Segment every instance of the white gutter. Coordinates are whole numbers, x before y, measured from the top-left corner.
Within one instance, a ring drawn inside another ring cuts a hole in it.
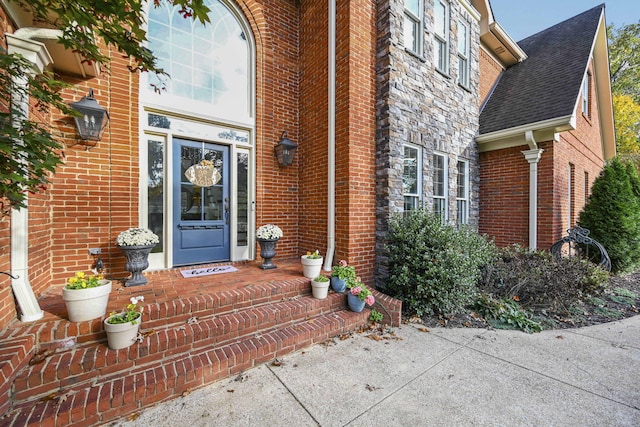
[[[327,252],[324,258],[324,271],[330,271],[332,267],[333,259],[335,248],[335,137],[336,73],[336,0],[328,0],[329,13],[328,20],[328,186],[327,229]]]

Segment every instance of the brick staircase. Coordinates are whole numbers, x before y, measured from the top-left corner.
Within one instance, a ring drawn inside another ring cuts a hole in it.
[[[252,263],[237,265],[238,272],[184,280],[177,270],[150,273],[149,284],[138,289],[116,286],[110,297],[109,311],[118,311],[134,295],[145,295],[141,341],[126,349],[108,350],[100,319],[86,322],[69,323],[58,289],[40,299],[40,303],[46,314],[43,320],[29,324],[17,323],[0,332],[0,374],[3,381],[0,391],[0,426],[85,426],[102,424],[176,397],[190,390],[233,375],[286,354],[355,330],[367,324],[369,309],[359,314],[347,309],[345,295],[331,292],[326,300],[312,299],[309,280],[302,276],[299,261],[285,261],[277,270],[261,271]],[[376,291],[378,310],[385,314],[385,322],[397,325],[400,319],[400,302]]]

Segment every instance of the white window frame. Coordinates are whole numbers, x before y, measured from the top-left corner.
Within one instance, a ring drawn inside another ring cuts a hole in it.
[[[448,195],[449,191],[448,178],[448,156],[443,153],[434,152],[432,158],[433,166],[432,168],[433,172],[432,176],[433,190],[433,211],[440,216],[443,224],[447,223],[448,219]],[[436,194],[436,175],[437,171],[435,165],[435,160],[437,157],[442,159],[443,180],[442,185],[443,194]],[[442,203],[441,211],[436,211],[436,206],[438,203]]]
[[[590,115],[589,102],[589,98],[591,74],[587,71],[584,78],[582,88],[582,111],[588,118]]]
[[[462,87],[468,88],[470,84],[470,27],[466,21],[459,21],[458,28],[458,59],[459,63],[458,68],[458,82]]]
[[[445,0],[435,0],[434,25],[434,57],[436,69],[445,74],[449,74],[449,67],[450,17],[450,8],[449,3]],[[438,12],[441,10],[439,6],[443,7],[444,16],[438,18]],[[442,25],[437,25],[441,23]]]
[[[407,7],[409,1],[405,0],[404,16],[403,41],[405,49],[419,56],[423,56],[424,32],[423,17],[424,5],[423,0],[418,0],[418,10],[416,11]]]
[[[403,183],[403,211],[407,212],[406,198],[410,197],[414,199],[413,207],[408,210],[414,210],[419,208],[422,200],[423,179],[422,178],[422,148],[416,145],[405,143],[403,146],[403,180],[404,178],[404,170],[406,158],[404,153],[406,148],[416,151],[416,192],[414,193],[405,192],[404,180]]]
[[[467,224],[469,223],[469,164],[468,160],[458,159],[457,166],[456,200],[457,214],[457,221],[458,225]],[[460,192],[460,174],[461,176],[460,167],[462,164],[462,195]]]

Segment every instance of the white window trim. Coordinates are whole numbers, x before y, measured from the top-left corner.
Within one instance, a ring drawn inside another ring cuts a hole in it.
[[[403,211],[407,212],[404,208],[404,198],[408,196],[412,197],[416,197],[418,201],[419,206],[423,199],[422,195],[423,193],[423,161],[422,156],[423,154],[422,147],[413,144],[407,143],[403,143],[403,177],[404,175],[404,148],[408,147],[417,151],[417,174],[416,193],[405,193],[403,190]]]
[[[440,196],[441,195],[436,196],[435,193],[434,188],[432,188],[433,193],[433,202],[432,206],[435,205],[435,199],[443,200],[444,212],[442,219],[443,223],[448,222],[449,218],[449,176],[449,165],[448,158],[447,154],[439,152],[434,152],[432,156],[440,156],[443,160],[443,189],[444,195]],[[432,187],[433,187],[434,178],[434,174],[432,172]],[[432,168],[434,173],[435,173],[435,168]]]
[[[469,161],[465,159],[458,159],[458,163],[464,163],[464,197],[458,197],[457,186],[457,180],[456,183],[456,202],[461,201],[465,201],[465,206],[464,211],[462,214],[462,220],[461,224],[469,224],[469,206],[470,202],[469,179]],[[458,208],[458,203],[456,203],[456,208]]]
[[[437,4],[441,4],[445,6],[444,17],[445,22],[444,29],[445,34],[443,35],[438,34],[437,30],[433,30],[434,40],[434,46],[435,66],[436,70],[448,75],[449,71],[449,60],[450,38],[450,6],[447,0],[435,0]],[[438,43],[444,46],[444,62],[443,67],[440,67],[440,61],[438,45],[435,43]],[[435,23],[438,21],[434,21],[434,29],[436,28]]]
[[[412,11],[405,7],[404,12],[405,17],[412,21],[413,25],[412,29],[415,29],[416,32],[415,37],[415,42],[417,49],[414,49],[414,46],[404,46],[406,50],[407,50],[415,54],[415,55],[422,56],[424,52],[424,20],[423,16],[424,12],[424,5],[423,0],[419,0],[419,16],[416,16]],[[410,29],[404,27],[403,40],[402,38],[404,44],[406,32]],[[406,23],[406,19],[404,22]]]
[[[458,68],[458,82],[462,87],[468,88],[470,84],[470,26],[468,22],[464,21],[459,21],[459,29],[463,26],[467,29],[463,35],[465,39],[465,51],[461,52],[459,48],[459,39],[458,42],[458,60],[461,62],[465,60],[464,73],[460,73],[460,65]],[[458,31],[458,38],[460,38],[460,31]]]

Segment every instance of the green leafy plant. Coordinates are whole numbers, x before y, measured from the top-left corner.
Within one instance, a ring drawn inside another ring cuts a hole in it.
[[[383,319],[383,314],[374,309],[372,309],[369,316],[369,321],[375,323],[380,323]]]
[[[519,306],[516,301],[507,299],[497,300],[485,293],[479,295],[473,307],[495,328],[506,329],[517,329],[528,333],[539,332],[543,329],[540,324],[532,319],[530,314]]]
[[[388,289],[393,295],[402,300],[409,311],[421,316],[425,314],[452,314],[463,311],[465,306],[472,302],[477,292],[476,283],[481,274],[481,267],[490,262],[494,258],[496,250],[493,244],[473,230],[466,227],[459,228],[442,224],[440,217],[424,209],[419,209],[404,215],[397,215],[391,219],[387,246],[389,254],[389,276],[386,281]]]
[[[339,264],[332,267],[332,272],[331,276],[337,278],[346,282],[350,280],[355,280],[356,276],[355,267],[348,265],[347,261],[343,260],[340,260]]]
[[[321,274],[319,275],[313,279],[316,282],[328,282],[329,280],[329,278],[324,275]]]
[[[101,275],[92,275],[88,276],[83,272],[76,272],[74,276],[68,279],[65,289],[75,290],[93,288],[104,285],[104,282],[99,282],[105,278]]]
[[[130,322],[133,324],[137,324],[137,319],[141,316],[143,311],[143,307],[138,307],[138,303],[144,300],[144,296],[137,296],[130,299],[131,302],[125,306],[125,309],[120,313],[114,312],[110,313],[110,317],[105,321],[110,324],[122,324]]]

